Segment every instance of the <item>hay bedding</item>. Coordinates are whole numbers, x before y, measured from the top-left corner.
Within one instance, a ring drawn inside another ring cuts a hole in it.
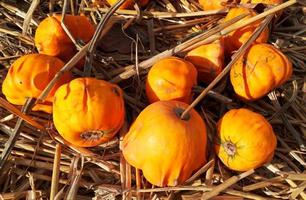
[[[143,12],[121,10],[117,11],[116,19],[112,18],[111,21],[120,20],[111,28],[92,54],[93,58],[92,76],[116,82],[124,89],[126,96],[127,121],[117,137],[105,144],[89,149],[69,147],[57,134],[52,124],[51,116],[40,112],[30,112],[25,115],[20,113],[21,107],[1,106],[0,111],[0,153],[8,142],[8,138],[14,131],[19,115],[24,119],[30,115],[30,119],[20,127],[20,134],[0,174],[0,199],[50,199],[50,193],[58,199],[198,199],[204,199],[208,192],[217,199],[306,199],[305,151],[306,117],[305,97],[306,87],[305,81],[306,27],[306,4],[302,1],[287,8],[278,22],[270,23],[272,30],[269,42],[282,50],[293,62],[294,72],[290,81],[275,90],[273,94],[251,103],[243,103],[235,97],[227,76],[220,81],[196,107],[207,124],[209,141],[213,140],[216,121],[230,108],[248,107],[262,114],[269,120],[278,136],[278,146],[272,162],[243,177],[236,173],[227,169],[213,154],[211,145],[209,145],[209,162],[198,171],[187,184],[183,186],[160,188],[152,187],[142,176],[141,172],[128,165],[123,159],[119,149],[120,139],[136,116],[147,104],[144,92],[144,82],[148,64],[141,63],[168,49],[177,47],[203,31],[212,29],[227,11],[211,12],[202,12],[196,1],[177,1],[157,0],[150,3]],[[33,42],[33,37],[38,23],[50,13],[50,7],[55,12],[62,12],[63,1],[20,1],[8,0],[0,2],[0,67],[1,85],[11,63],[21,55],[36,52]],[[73,1],[73,7],[68,0],[68,12],[83,13],[89,16],[93,23],[98,23],[107,10],[105,6],[96,7],[92,2],[84,1],[77,5]],[[76,76],[83,76],[82,71],[71,69]],[[194,89],[197,95],[202,91],[204,84]],[[125,80],[118,79],[118,74],[122,74]],[[171,16],[173,12],[180,13],[175,17]]]

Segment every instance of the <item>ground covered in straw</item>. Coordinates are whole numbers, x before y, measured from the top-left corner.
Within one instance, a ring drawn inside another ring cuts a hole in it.
[[[127,120],[117,137],[107,143],[94,148],[76,148],[65,145],[53,126],[51,116],[40,112],[29,112],[30,119],[19,128],[20,133],[9,157],[0,173],[0,199],[49,199],[51,192],[57,192],[56,188],[51,188],[51,182],[58,182],[58,199],[120,199],[124,198],[153,199],[201,199],[204,192],[215,191],[214,199],[306,199],[305,149],[306,121],[305,93],[306,51],[306,4],[302,1],[285,9],[279,21],[270,23],[271,33],[269,43],[276,46],[289,57],[294,66],[294,72],[290,80],[267,96],[257,101],[249,103],[242,102],[235,96],[228,77],[223,78],[196,107],[207,123],[209,144],[213,141],[216,122],[229,108],[248,107],[265,116],[273,126],[278,138],[278,146],[273,160],[250,175],[237,182],[239,174],[226,168],[214,154],[210,144],[208,148],[209,161],[186,185],[166,188],[152,187],[142,176],[141,172],[128,165],[123,159],[119,149],[120,138],[141,110],[148,104],[144,92],[147,69],[156,60],[155,55],[164,55],[165,50],[178,47],[197,35],[215,27],[226,14],[226,10],[215,12],[203,12],[195,0],[170,1],[166,0],[157,0],[149,3],[144,12],[119,10],[110,20],[115,24],[97,45],[96,51],[92,52],[93,58],[92,76],[118,83],[125,92]],[[29,1],[6,0],[0,2],[0,86],[11,63],[24,54],[36,52],[33,39],[37,25],[51,12],[50,7],[56,12],[62,12],[63,1]],[[20,113],[21,107],[8,107],[2,101],[0,111],[0,153],[8,144],[8,137],[16,131],[15,127],[19,117],[26,117]],[[98,24],[108,7],[102,5],[98,8],[95,4],[87,0],[83,0],[77,5],[69,6],[72,1],[68,1],[68,12],[83,13],[90,17],[93,23]],[[196,95],[200,93],[206,85],[201,85],[195,88]],[[76,76],[82,76],[83,71],[72,69]],[[52,179],[52,173],[59,173],[59,179]],[[185,55],[181,52],[177,51],[177,55]],[[259,5],[257,9],[262,10],[263,6]],[[29,9],[32,3],[35,9]],[[2,93],[1,98],[6,99]]]

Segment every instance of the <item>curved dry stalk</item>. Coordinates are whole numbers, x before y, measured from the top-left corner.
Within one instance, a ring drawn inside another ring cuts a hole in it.
[[[61,23],[60,23],[62,28],[63,28],[65,32],[68,36],[69,38],[73,43],[77,49],[78,50],[82,49],[81,48],[81,47],[77,42],[73,36],[70,31],[65,24],[65,18],[66,12],[68,5],[68,0],[64,0],[63,8],[62,13],[61,19]]]
[[[118,10],[121,5],[127,1],[128,0],[118,0],[115,4],[111,6],[111,7],[108,11],[103,17],[98,25],[96,30],[92,39],[89,43],[90,44],[88,50],[87,54],[89,54],[86,58],[84,69],[84,76],[90,76],[92,65],[93,54],[97,45],[97,43],[100,39],[104,28],[109,20],[116,10]]]

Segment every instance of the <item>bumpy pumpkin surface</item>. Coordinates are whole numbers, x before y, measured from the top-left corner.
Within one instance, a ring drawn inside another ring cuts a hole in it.
[[[201,5],[204,10],[214,10],[223,9],[225,8],[225,4],[229,1],[227,0],[199,0],[199,4]]]
[[[260,24],[261,20],[258,21],[251,24],[238,29],[230,33],[226,36],[223,38],[225,43],[226,52],[229,54],[233,51],[239,49],[253,34],[255,30]],[[236,26],[236,23],[242,23],[246,20],[256,15],[257,15],[257,13],[251,9],[240,7],[236,7],[238,8],[231,8],[228,13],[224,19],[224,22],[228,21],[240,15],[245,14],[249,14],[249,15],[235,23]],[[270,29],[266,28],[264,30],[254,42],[255,43],[263,43],[267,42],[269,35],[269,30]]]
[[[206,144],[207,140],[205,123],[200,116],[195,110],[191,110],[186,119],[181,119],[180,114],[189,106],[185,103],[176,101],[159,101],[150,105],[143,110],[136,119],[123,141],[122,150],[124,156],[128,163],[137,168],[142,170],[145,178],[151,183],[158,186],[174,186],[182,183],[190,177],[192,173],[206,163]]]
[[[232,67],[230,73],[230,79],[236,94],[243,99],[248,100],[255,100],[265,95],[273,89],[279,86],[289,79],[292,73],[292,64],[285,55],[273,46],[268,44],[256,44],[251,47],[244,55],[240,57],[236,63]]]
[[[123,2],[123,5],[120,6],[120,9],[132,9],[134,4],[134,0],[126,0],[124,4]],[[138,1],[140,6],[142,6],[142,7],[148,4],[149,0],[141,0],[139,1]],[[107,2],[111,5],[115,4],[118,1],[116,0],[107,0]]]
[[[116,134],[123,124],[125,112],[122,90],[118,86],[105,81],[92,78],[78,78],[66,84],[61,86],[56,92],[54,97],[53,116],[54,125],[62,137],[69,142],[77,146],[88,147],[95,146],[108,141]]]
[[[13,63],[8,72],[2,86],[2,91],[8,101],[13,104],[18,105],[24,105],[28,97],[37,98],[41,93],[44,89],[54,77],[57,72],[65,65],[60,59],[46,55],[38,54],[28,54],[30,55],[25,55],[19,58]],[[35,112],[37,110],[52,113],[52,108],[53,96],[55,92],[58,87],[72,79],[72,75],[67,71],[61,78],[54,86],[47,97],[45,102],[42,104],[38,104],[32,108]]]
[[[175,100],[182,101],[188,103],[191,101],[192,95],[192,87],[197,84],[197,71],[195,67],[191,63],[180,58],[173,57],[169,57],[161,60],[154,64],[150,70],[147,77],[146,86],[146,92],[149,102],[152,103],[161,100]]]
[[[197,69],[198,73],[198,81],[202,81],[206,83],[208,83],[212,81],[222,70],[224,66],[224,48],[222,42],[219,40],[213,43],[200,46],[188,52],[185,58],[186,60],[191,62]]]
[[[263,116],[247,109],[241,108],[243,109],[233,109],[227,112],[219,121],[217,126],[218,136],[215,146],[216,153],[223,163],[230,169],[238,171],[245,171],[257,168],[268,162],[272,159],[277,143],[276,137],[271,126]]]
[[[49,17],[48,17],[41,22],[37,28],[35,35],[35,45],[40,53],[49,55],[57,57],[61,59],[66,62],[70,60],[74,55],[76,53],[76,49],[74,45],[64,30],[61,26],[61,15],[54,15]],[[93,35],[95,30],[94,26],[90,22],[85,16],[81,16],[65,15],[65,24],[68,29],[76,41],[80,40],[85,43],[89,42]]]

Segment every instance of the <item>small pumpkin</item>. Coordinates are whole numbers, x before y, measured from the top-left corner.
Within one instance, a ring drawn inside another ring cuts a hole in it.
[[[231,54],[233,50],[234,51],[240,48],[253,34],[255,30],[260,24],[262,20],[259,20],[251,24],[238,29],[230,33],[223,38],[224,40],[226,52],[227,54]],[[242,7],[238,7],[234,8],[231,8],[228,13],[224,19],[224,23],[240,15],[246,14],[250,14],[249,15],[235,23],[234,25],[236,25],[236,23],[242,23],[246,20],[256,15],[257,15],[257,13],[251,9],[246,8]],[[270,29],[266,28],[264,30],[254,42],[255,43],[266,43],[268,39],[269,35],[269,30]]]
[[[224,48],[222,43],[219,39],[216,42],[208,44],[202,45],[194,49],[187,53],[185,59],[190,62],[197,68],[198,74],[198,81],[201,81],[206,83],[210,83],[222,70],[224,66]]]
[[[77,51],[75,46],[61,26],[61,19],[62,15],[57,14],[48,17],[43,20],[37,27],[34,40],[35,40],[35,45],[39,53],[57,57],[66,62],[67,62],[74,56]],[[66,26],[76,41],[80,40],[84,43],[89,42],[95,32],[95,28],[85,16],[75,16],[66,14],[65,17],[64,22]]]
[[[141,169],[145,178],[152,184],[158,186],[173,186],[181,184],[189,178],[193,172],[202,166],[206,163],[206,148],[207,142],[206,127],[204,122],[198,113],[193,108],[189,113],[185,119],[181,119],[180,115],[189,105],[178,101],[158,101],[145,108],[138,116],[123,140],[122,150],[124,157],[128,163],[136,168]]]
[[[245,100],[255,100],[262,97],[275,88],[278,87],[289,79],[292,73],[292,65],[288,58],[280,51],[273,46],[269,44],[257,44],[252,46],[245,54],[241,56],[238,60],[232,67],[230,73],[230,79],[236,94]]]
[[[229,0],[199,0],[199,4],[201,5],[204,10],[214,10],[223,9],[227,7],[225,6],[228,1]]]
[[[53,119],[55,127],[63,138],[74,145],[84,147],[93,147],[108,141],[114,137],[123,124],[125,113],[123,97],[123,92],[118,86],[105,81],[92,78],[78,78],[60,87],[56,92],[54,97],[53,114]]]
[[[13,104],[18,105],[24,105],[28,97],[37,98],[41,93],[44,89],[54,77],[56,73],[60,71],[64,64],[60,59],[51,56],[39,54],[29,54],[20,57],[13,63],[8,72],[3,82],[2,91],[8,101]],[[34,111],[43,111],[48,113],[52,113],[52,108],[53,96],[57,88],[63,84],[71,80],[72,76],[70,72],[65,72],[64,74],[54,86],[51,90],[44,103],[35,105],[33,108]]]
[[[150,70],[147,77],[146,86],[146,92],[149,102],[152,103],[161,100],[175,100],[182,101],[188,103],[192,100],[192,87],[197,84],[197,71],[195,67],[191,63],[180,58],[174,57],[170,57],[168,58],[162,59],[155,63]]]
[[[277,141],[276,137],[271,126],[263,116],[259,114],[244,108],[239,109],[233,109],[227,112],[219,121],[217,125],[218,138],[215,145],[216,154],[227,167],[233,170],[240,171],[245,171],[257,168],[270,161],[273,157],[275,149],[276,149]]]
[[[241,3],[245,4],[247,3],[256,4],[263,3],[261,4],[272,5],[278,5],[284,2],[282,1],[284,0],[241,0]]]
[[[135,1],[133,0],[126,0],[120,7],[120,9],[132,9]],[[141,0],[139,1],[138,1],[140,6],[143,7],[147,5],[149,1],[150,0]],[[113,5],[118,1],[116,0],[107,0],[108,4],[112,6]]]
[[[241,0],[241,3],[244,4],[249,3],[254,4],[258,4],[263,3],[261,4],[271,5],[269,6],[274,5],[274,6],[277,5],[282,4],[283,2],[283,0]],[[280,12],[279,10],[276,14],[276,20],[278,20],[282,13],[282,9]]]

